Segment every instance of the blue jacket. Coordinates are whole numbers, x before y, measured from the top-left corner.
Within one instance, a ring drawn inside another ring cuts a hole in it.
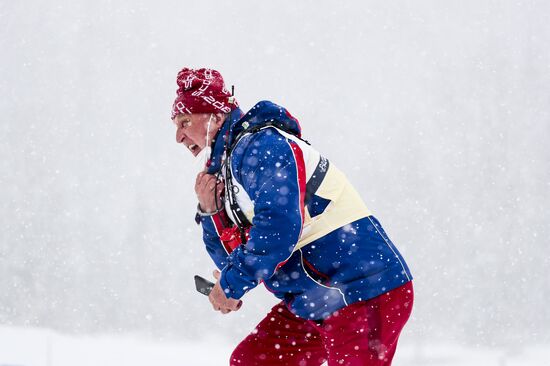
[[[247,243],[231,251],[220,239],[221,231],[232,224],[228,210],[218,215],[201,217],[204,243],[208,252],[221,271],[220,284],[230,297],[238,299],[262,282],[268,290],[284,302],[292,312],[306,319],[323,319],[344,306],[381,295],[410,281],[412,277],[405,261],[378,221],[366,208],[343,174],[331,164],[320,188],[306,199],[309,180],[315,179],[322,160],[313,148],[294,136],[302,133],[299,123],[287,110],[268,101],[261,101],[244,115],[238,108],[232,112],[218,133],[213,144],[209,173],[214,174],[219,172],[224,160],[225,147],[234,143],[237,135],[245,129],[255,126],[267,126],[257,132],[245,135],[237,141],[229,160],[234,182],[243,197],[239,204],[252,223]]]

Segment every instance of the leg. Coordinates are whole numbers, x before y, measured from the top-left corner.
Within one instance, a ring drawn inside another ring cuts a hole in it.
[[[400,333],[411,313],[413,302],[413,294],[412,281],[402,286],[370,300],[355,303],[342,309],[322,322],[320,333],[323,337],[323,341],[328,351],[328,366],[342,365],[349,366],[390,366],[395,352]]]
[[[256,365],[269,366],[320,366],[326,359],[326,353],[320,336],[316,328],[306,320],[295,316],[286,307],[283,303],[278,303],[258,325],[255,330],[238,345],[232,354],[230,360],[230,366],[252,366]]]

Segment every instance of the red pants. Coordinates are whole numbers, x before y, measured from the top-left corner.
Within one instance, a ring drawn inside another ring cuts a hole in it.
[[[411,313],[413,302],[413,292],[412,281],[402,286],[370,300],[358,302],[341,309],[322,321],[315,322],[303,319],[292,314],[283,303],[276,305],[258,325],[255,330],[238,345],[231,356],[230,366],[274,365],[281,366],[318,366],[328,360],[328,366],[344,365],[349,366],[390,366],[394,355],[400,333]]]

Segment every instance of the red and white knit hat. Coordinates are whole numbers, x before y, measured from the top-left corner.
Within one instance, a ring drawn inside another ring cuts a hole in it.
[[[238,107],[238,103],[225,86],[224,81],[220,73],[216,70],[204,68],[198,69],[183,68],[177,75],[177,81],[178,87],[177,91],[177,96],[173,104],[171,118],[173,119],[179,114],[208,113],[229,113],[233,110]]]

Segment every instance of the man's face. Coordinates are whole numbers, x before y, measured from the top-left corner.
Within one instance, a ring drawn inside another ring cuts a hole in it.
[[[216,121],[216,116],[209,113],[202,113],[198,114],[179,114],[174,118],[173,122],[176,126],[176,139],[177,143],[184,144],[191,152],[196,157],[202,149],[205,148],[208,125],[210,118],[212,117],[208,139],[212,139],[215,135],[218,129]]]

